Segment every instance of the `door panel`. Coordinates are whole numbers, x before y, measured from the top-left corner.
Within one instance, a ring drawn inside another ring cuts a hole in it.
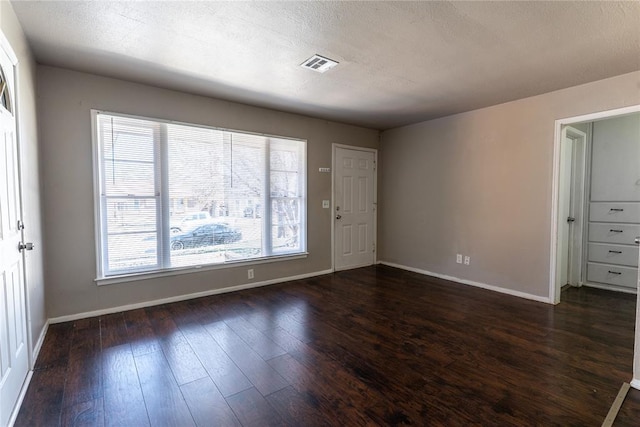
[[[18,149],[15,131],[15,118],[13,112],[13,65],[4,50],[0,49],[0,66],[3,76],[0,88],[4,85],[5,97],[1,97],[0,114],[0,376],[0,425],[7,425],[11,414],[28,373],[27,323],[24,279],[23,256],[17,247],[22,240],[22,233],[18,225],[21,214],[18,159]]]
[[[334,241],[335,269],[339,270],[359,267],[374,264],[374,218],[375,214],[374,193],[375,153],[356,149],[336,148],[335,157],[335,184]]]
[[[559,187],[561,195],[560,214],[559,241],[558,246],[561,256],[561,269],[559,286],[564,286],[569,283],[570,257],[570,242],[572,223],[567,223],[567,218],[571,216],[571,181],[572,161],[573,141],[566,137],[566,130],[563,130],[564,136],[561,143],[561,171]]]

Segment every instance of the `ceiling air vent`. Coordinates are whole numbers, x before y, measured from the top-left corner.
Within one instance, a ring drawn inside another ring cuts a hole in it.
[[[321,73],[323,73],[339,64],[338,62],[321,56],[316,54],[301,64],[302,67]]]

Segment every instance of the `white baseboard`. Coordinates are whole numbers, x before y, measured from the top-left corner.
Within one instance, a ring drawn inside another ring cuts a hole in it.
[[[147,307],[197,298],[247,289],[265,286],[280,283],[308,278],[333,273],[333,270],[329,269],[320,271],[293,276],[262,281],[233,286],[217,289],[154,300],[103,309],[63,316],[48,319],[48,323],[53,324],[93,317]]]
[[[44,325],[42,329],[38,339],[32,351],[31,369],[33,370],[35,366],[35,363],[38,357],[44,341],[50,323],[48,319]]]
[[[450,281],[458,283],[472,286],[514,296],[539,302],[548,303],[548,304],[552,303],[548,297],[539,296],[523,292],[497,286],[469,280],[441,274],[421,269],[384,261],[379,261],[379,264],[385,265],[417,273]]]
[[[634,388],[635,389],[640,390],[640,379],[635,379],[635,378],[630,382],[630,386]]]

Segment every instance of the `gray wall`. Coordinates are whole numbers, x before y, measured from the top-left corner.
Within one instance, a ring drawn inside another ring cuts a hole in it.
[[[30,317],[31,347],[34,347],[42,332],[47,319],[45,308],[45,290],[43,276],[43,265],[42,228],[40,194],[40,179],[37,124],[36,119],[36,79],[35,75],[36,65],[21,27],[9,2],[3,1],[0,5],[0,28],[12,47],[18,59],[18,131],[21,154],[22,178],[23,219],[25,223],[25,241],[35,242],[36,250],[26,253],[26,273],[27,293]]]
[[[486,284],[545,298],[549,296],[551,204],[554,133],[554,120],[640,104],[640,71],[542,95],[383,132],[380,145],[379,209],[378,260]],[[456,253],[472,256],[470,266],[455,264]]]
[[[332,143],[378,148],[379,131],[213,99],[47,66],[38,66],[38,100],[44,192],[44,212],[46,235],[46,254],[47,310],[51,318],[222,288],[247,283],[246,267],[238,267],[118,284],[99,286],[95,285],[96,269],[90,108],[215,126],[220,127],[308,139],[308,258],[254,265],[256,282],[322,271],[331,268],[331,214],[329,209],[322,209],[321,199],[331,199],[331,174],[318,172],[318,167],[331,167]]]

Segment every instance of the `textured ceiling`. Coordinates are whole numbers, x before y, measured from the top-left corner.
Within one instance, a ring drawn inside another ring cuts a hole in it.
[[[13,6],[39,62],[204,95],[380,129],[386,129],[560,89],[640,69],[640,2],[390,2],[148,2],[12,1]],[[315,53],[337,60],[339,66],[321,75],[298,65]]]

